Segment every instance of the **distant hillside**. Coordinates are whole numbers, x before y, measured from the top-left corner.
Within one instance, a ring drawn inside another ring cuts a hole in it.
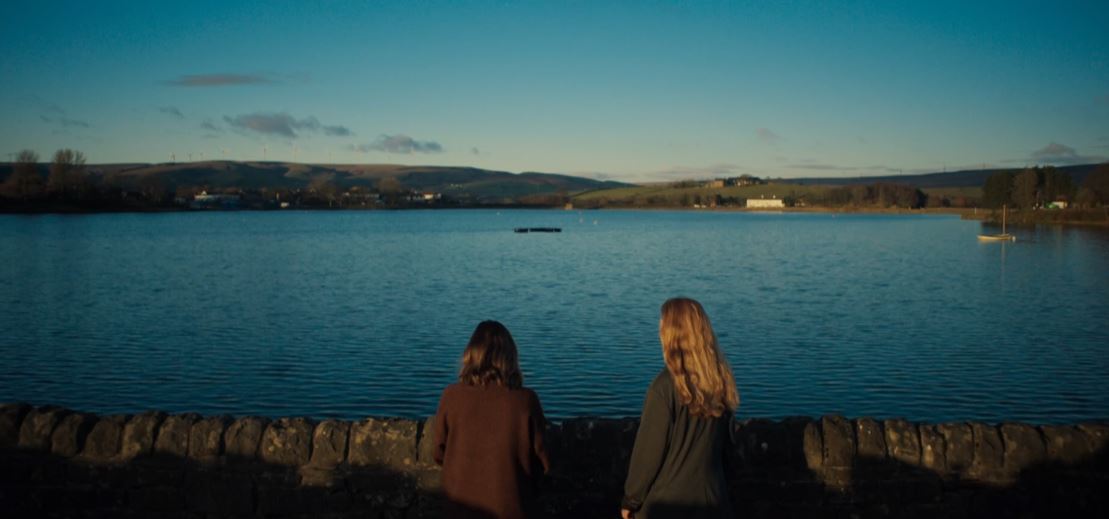
[[[1001,171],[1019,171],[1024,168],[997,168],[993,169],[965,170],[950,172],[908,175],[871,176],[857,177],[822,177],[783,179],[777,182],[804,185],[829,185],[833,186],[884,183],[904,184],[922,188],[979,187],[983,186],[987,177],[994,173]],[[1057,168],[1070,174],[1076,185],[1080,185],[1087,175],[1099,166],[1099,164],[1085,164],[1087,165],[1063,166]]]
[[[107,164],[89,165],[87,171],[104,179],[109,179],[124,186],[136,186],[153,183],[169,186],[195,186],[215,190],[231,188],[254,189],[289,189],[304,188],[316,178],[327,179],[340,188],[373,187],[380,179],[394,177],[406,188],[419,191],[435,191],[459,198],[481,201],[497,201],[525,196],[562,193],[571,194],[592,190],[623,187],[629,184],[557,174],[528,172],[518,174],[465,167],[413,166],[378,164],[325,165],[273,162],[204,161],[200,162],[151,164]],[[0,167],[0,182],[10,174],[11,168],[6,164]],[[47,165],[41,163],[40,172],[45,176]]]

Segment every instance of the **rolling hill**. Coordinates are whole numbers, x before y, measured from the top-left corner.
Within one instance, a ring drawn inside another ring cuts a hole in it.
[[[602,181],[560,174],[531,172],[515,173],[466,167],[416,166],[377,164],[310,164],[275,162],[202,161],[198,162],[150,164],[104,164],[88,165],[87,172],[128,188],[155,183],[167,186],[194,186],[216,191],[229,188],[254,189],[303,189],[317,179],[326,180],[343,189],[359,186],[372,188],[383,178],[394,177],[405,188],[418,191],[431,191],[474,201],[500,201],[532,195],[565,193],[572,194],[593,190],[629,186],[621,182]],[[11,167],[3,164],[0,168],[0,182],[10,174]],[[46,176],[47,164],[39,164],[40,173]]]
[[[996,168],[991,169],[965,170],[912,175],[902,175],[847,177],[819,177],[782,179],[776,182],[792,184],[836,186],[881,183],[903,184],[921,188],[958,188],[971,187],[980,188],[991,174],[1001,171],[1019,171],[1024,168]],[[1085,165],[1063,166],[1056,168],[1070,174],[1075,184],[1080,185],[1087,175],[1096,169],[1100,164],[1083,164]]]

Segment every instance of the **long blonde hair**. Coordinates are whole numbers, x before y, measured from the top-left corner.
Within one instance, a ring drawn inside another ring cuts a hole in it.
[[[692,415],[702,417],[720,417],[726,410],[733,411],[738,407],[739,399],[733,374],[719,347],[709,319],[701,305],[696,301],[688,298],[679,297],[668,300],[662,305],[659,334],[666,366],[672,377],[681,403],[687,406]]]

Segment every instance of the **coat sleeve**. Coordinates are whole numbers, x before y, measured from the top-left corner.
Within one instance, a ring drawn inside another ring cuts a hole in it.
[[[724,414],[724,422],[727,428],[723,453],[723,467],[726,478],[730,481],[733,476],[736,469],[733,459],[737,442],[736,433],[736,424],[734,415],[731,411]]]
[[[547,424],[538,396],[532,393],[531,398],[531,420],[530,427],[532,431],[532,437],[531,439],[533,456],[537,459],[543,470],[543,474],[549,473],[550,462],[545,443],[546,424]]]
[[[440,399],[439,405],[435,416],[433,420],[434,448],[434,452],[433,456],[436,463],[441,466],[444,460],[448,432],[447,421],[447,407],[445,403],[448,394],[445,390]]]
[[[647,393],[630,461],[621,507],[635,512],[640,509],[657,476],[665,457],[670,438],[670,424],[673,418],[670,398],[660,392],[653,384]]]

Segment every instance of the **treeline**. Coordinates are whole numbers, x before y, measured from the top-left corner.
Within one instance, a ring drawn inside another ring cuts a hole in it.
[[[788,196],[785,201],[786,205],[811,205],[827,207],[865,207],[888,208],[908,208],[917,209],[925,206],[930,197],[916,187],[898,184],[875,183],[868,185],[854,185],[830,188],[824,191],[807,195],[799,199],[791,200]],[[943,206],[943,198],[936,196],[936,207]]]
[[[1022,209],[1033,209],[1049,207],[1055,204],[1080,208],[1091,208],[1109,205],[1109,164],[1102,164],[1085,178],[1081,186],[1075,186],[1070,175],[1051,166],[1027,168],[1021,171],[1000,171],[989,176],[983,186],[982,202],[984,207],[995,209],[1006,206]]]
[[[337,184],[332,175],[317,175],[303,188],[266,188],[246,189],[235,187],[213,189],[206,185],[174,184],[157,175],[130,177],[117,173],[108,174],[88,168],[86,157],[82,152],[66,148],[55,151],[51,163],[42,165],[38,154],[30,150],[23,150],[17,154],[7,177],[0,185],[0,212],[88,212],[111,211],[179,210],[198,207],[194,202],[197,195],[226,195],[235,199],[233,204],[222,200],[209,207],[252,209],[300,208],[305,209],[352,209],[457,206],[459,202],[438,194],[431,196],[408,189],[393,177],[382,178],[372,187],[355,186],[345,189]]]

